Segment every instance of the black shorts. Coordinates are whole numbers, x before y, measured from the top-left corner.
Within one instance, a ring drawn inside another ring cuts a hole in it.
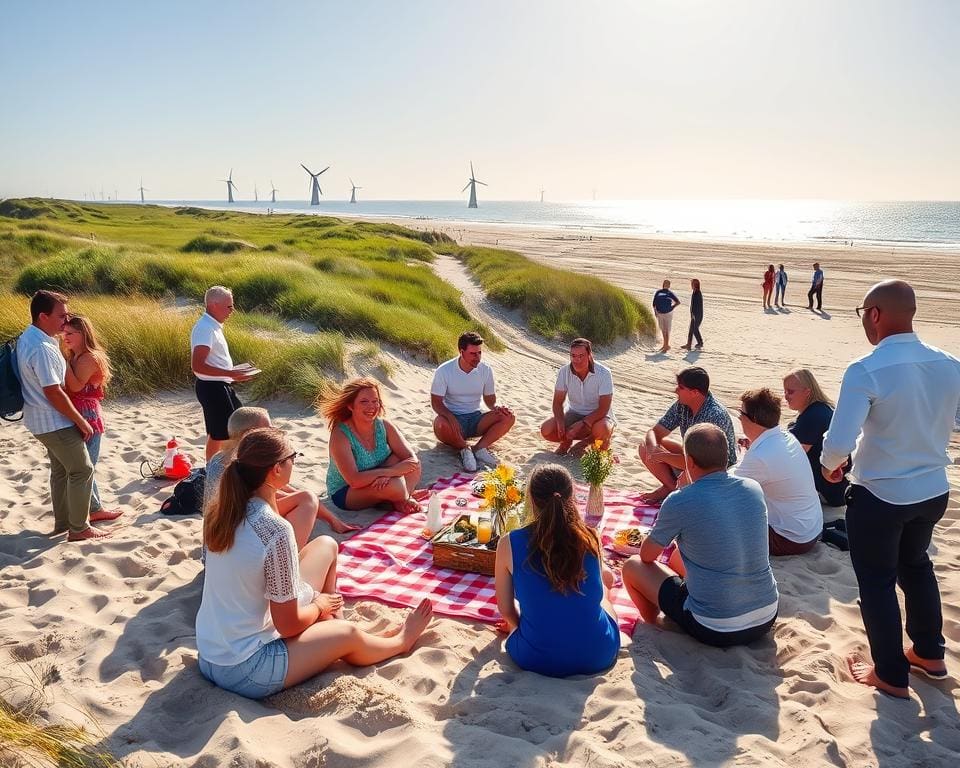
[[[242,405],[232,385],[225,382],[201,380],[197,379],[195,387],[196,396],[203,410],[206,434],[214,440],[229,440],[229,435],[227,426],[230,415]]]
[[[690,611],[683,608],[688,595],[687,584],[678,576],[674,576],[663,582],[658,594],[658,602],[661,611],[693,638],[705,644],[718,647],[725,647],[750,643],[765,635],[771,628],[777,617],[775,616],[764,624],[733,632],[720,632],[706,627],[699,623]]]

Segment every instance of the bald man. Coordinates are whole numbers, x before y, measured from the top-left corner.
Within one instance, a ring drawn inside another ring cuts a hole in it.
[[[902,281],[891,280],[874,285],[856,311],[874,351],[850,364],[844,375],[835,413],[824,439],[821,461],[824,478],[834,483],[841,480],[847,455],[853,453],[846,517],[851,559],[858,581],[861,612],[872,656],[873,664],[856,655],[847,661],[854,680],[900,698],[909,698],[909,672],[936,679],[946,677],[940,593],[928,551],[934,526],[947,509],[949,490],[945,467],[950,463],[946,452],[952,421],[960,400],[960,360],[919,340],[912,327],[917,304],[912,286]],[[913,645],[904,651],[901,618],[896,592],[897,583],[903,591],[907,617],[906,631]]]

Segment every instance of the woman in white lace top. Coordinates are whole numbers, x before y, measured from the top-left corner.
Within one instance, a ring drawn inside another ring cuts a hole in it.
[[[343,619],[343,599],[336,591],[337,542],[326,535],[313,540],[298,552],[293,527],[277,513],[276,491],[289,483],[297,453],[291,449],[280,429],[262,428],[246,433],[224,470],[217,503],[204,517],[204,537],[208,549],[202,600],[195,624],[200,672],[214,684],[249,698],[263,698],[315,675],[340,658],[358,667],[373,664],[410,650],[431,619],[432,605],[425,599],[399,626],[375,635]]]

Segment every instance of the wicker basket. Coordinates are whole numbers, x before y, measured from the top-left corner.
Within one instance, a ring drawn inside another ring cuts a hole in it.
[[[444,540],[453,528],[457,520],[439,531],[432,539],[433,547],[433,562],[436,567],[483,574],[493,577],[496,553],[496,549],[490,549],[485,545],[475,544],[471,545],[459,544]]]

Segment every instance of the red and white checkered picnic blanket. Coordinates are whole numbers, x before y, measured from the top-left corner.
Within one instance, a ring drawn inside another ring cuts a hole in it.
[[[433,567],[432,543],[421,536],[425,523],[425,512],[404,516],[392,511],[340,545],[338,589],[347,598],[372,599],[399,606],[414,607],[424,596],[432,599],[435,614],[492,622],[500,618],[496,605],[493,576]],[[658,508],[643,505],[637,494],[605,488],[604,513],[599,529],[603,543],[608,544],[614,532],[621,528],[653,525]],[[452,477],[439,479],[431,489],[440,496],[446,524],[459,515],[479,511],[480,500],[471,493],[473,477],[460,472]],[[640,615],[619,580],[611,594],[621,628],[629,635]],[[576,484],[577,504],[582,507],[586,500],[587,486]]]

